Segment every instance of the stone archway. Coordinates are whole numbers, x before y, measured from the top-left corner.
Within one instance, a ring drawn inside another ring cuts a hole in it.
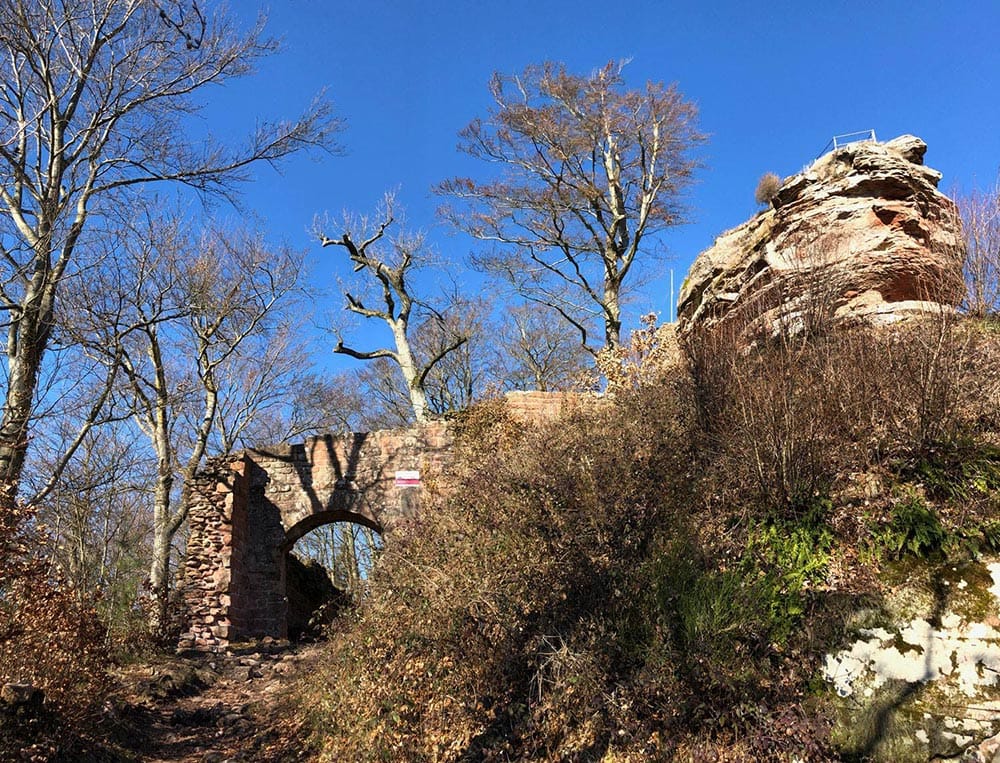
[[[186,628],[179,641],[180,648],[219,649],[234,641],[268,637],[286,639],[288,630],[284,558],[294,542],[311,529],[333,521],[351,521],[377,530],[390,544],[393,528],[415,516],[429,493],[445,488],[450,470],[453,436],[448,421],[437,421],[417,428],[311,438],[301,444],[249,449],[230,457],[211,459],[191,485],[189,501],[189,538],[182,582],[179,587]],[[584,393],[512,392],[506,396],[506,409],[514,419],[530,424],[553,419],[580,405],[590,408],[601,399]]]
[[[234,641],[263,637],[284,638],[288,637],[285,556],[296,541],[312,529],[337,520],[362,524],[384,535],[418,512],[422,496],[445,476],[450,459],[452,437],[446,422],[435,422],[419,428],[312,438],[302,444],[250,449],[231,457],[211,460],[192,485],[189,514],[190,532],[181,591],[188,628],[179,641],[180,648],[215,649]]]

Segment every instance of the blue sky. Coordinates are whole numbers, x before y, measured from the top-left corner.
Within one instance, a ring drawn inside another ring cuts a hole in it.
[[[397,188],[411,226],[425,229],[443,258],[460,263],[476,243],[449,232],[433,215],[440,202],[429,189],[447,176],[476,173],[477,165],[456,151],[458,130],[490,107],[487,82],[493,71],[512,73],[544,60],[563,61],[570,70],[585,74],[611,60],[632,59],[625,71],[628,84],[639,87],[648,79],[674,82],[700,109],[700,128],[710,136],[700,153],[705,165],[688,197],[693,221],[664,235],[678,285],[696,255],[724,231],[754,213],[753,191],[759,176],[768,170],[787,176],[810,164],[833,134],[873,128],[881,140],[912,132],[930,144],[925,162],[943,173],[942,190],[994,183],[1000,163],[1000,2],[721,2],[715,3],[554,1],[458,2],[275,0],[266,8],[268,31],[283,40],[283,51],[263,62],[257,75],[210,93],[209,126],[234,136],[257,119],[293,116],[323,88],[348,126],[341,139],[347,155],[294,159],[280,176],[265,168],[246,190],[246,204],[260,215],[271,237],[310,249],[317,284],[333,284],[339,254],[312,244],[307,232],[315,213],[371,210],[385,190]],[[667,319],[666,272],[629,308],[633,317],[653,309]],[[258,7],[242,0],[236,13],[249,21]]]

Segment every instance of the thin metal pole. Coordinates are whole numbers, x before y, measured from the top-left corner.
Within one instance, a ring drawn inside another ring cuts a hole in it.
[[[674,272],[672,268],[670,270],[670,289],[669,310],[670,322],[674,322],[676,318],[674,307]]]

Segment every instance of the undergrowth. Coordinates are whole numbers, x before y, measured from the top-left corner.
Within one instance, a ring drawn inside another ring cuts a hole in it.
[[[302,699],[325,760],[725,760],[836,759],[816,686],[820,656],[839,644],[854,606],[878,607],[876,591],[863,585],[882,563],[907,556],[934,557],[1000,548],[999,477],[992,402],[995,357],[962,327],[933,325],[883,333],[863,331],[812,335],[807,343],[786,338],[739,353],[717,336],[689,349],[690,367],[662,349],[671,338],[645,328],[638,347],[601,360],[607,368],[622,363],[612,396],[531,430],[509,418],[501,400],[475,407],[456,423],[456,473],[450,493],[386,547],[363,606],[334,624],[333,647]],[[852,474],[883,474],[881,493],[861,498],[851,493]]]
[[[0,760],[110,760],[97,725],[111,692],[110,659],[105,638],[106,630],[93,606],[50,572],[47,566],[31,552],[38,545],[22,521],[18,526],[0,527],[0,687],[7,683],[33,686],[43,692],[44,703],[33,708],[7,707],[0,700]]]

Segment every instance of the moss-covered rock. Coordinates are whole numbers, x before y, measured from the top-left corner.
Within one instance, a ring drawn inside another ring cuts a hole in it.
[[[958,565],[910,561],[891,570],[892,583],[885,597],[882,618],[867,612],[864,621],[885,623],[857,628],[842,649],[826,656],[822,674],[832,690],[829,699],[836,721],[832,740],[847,760],[914,761],[965,756],[973,760],[986,753],[992,758],[1000,729],[1000,561],[989,559]]]

